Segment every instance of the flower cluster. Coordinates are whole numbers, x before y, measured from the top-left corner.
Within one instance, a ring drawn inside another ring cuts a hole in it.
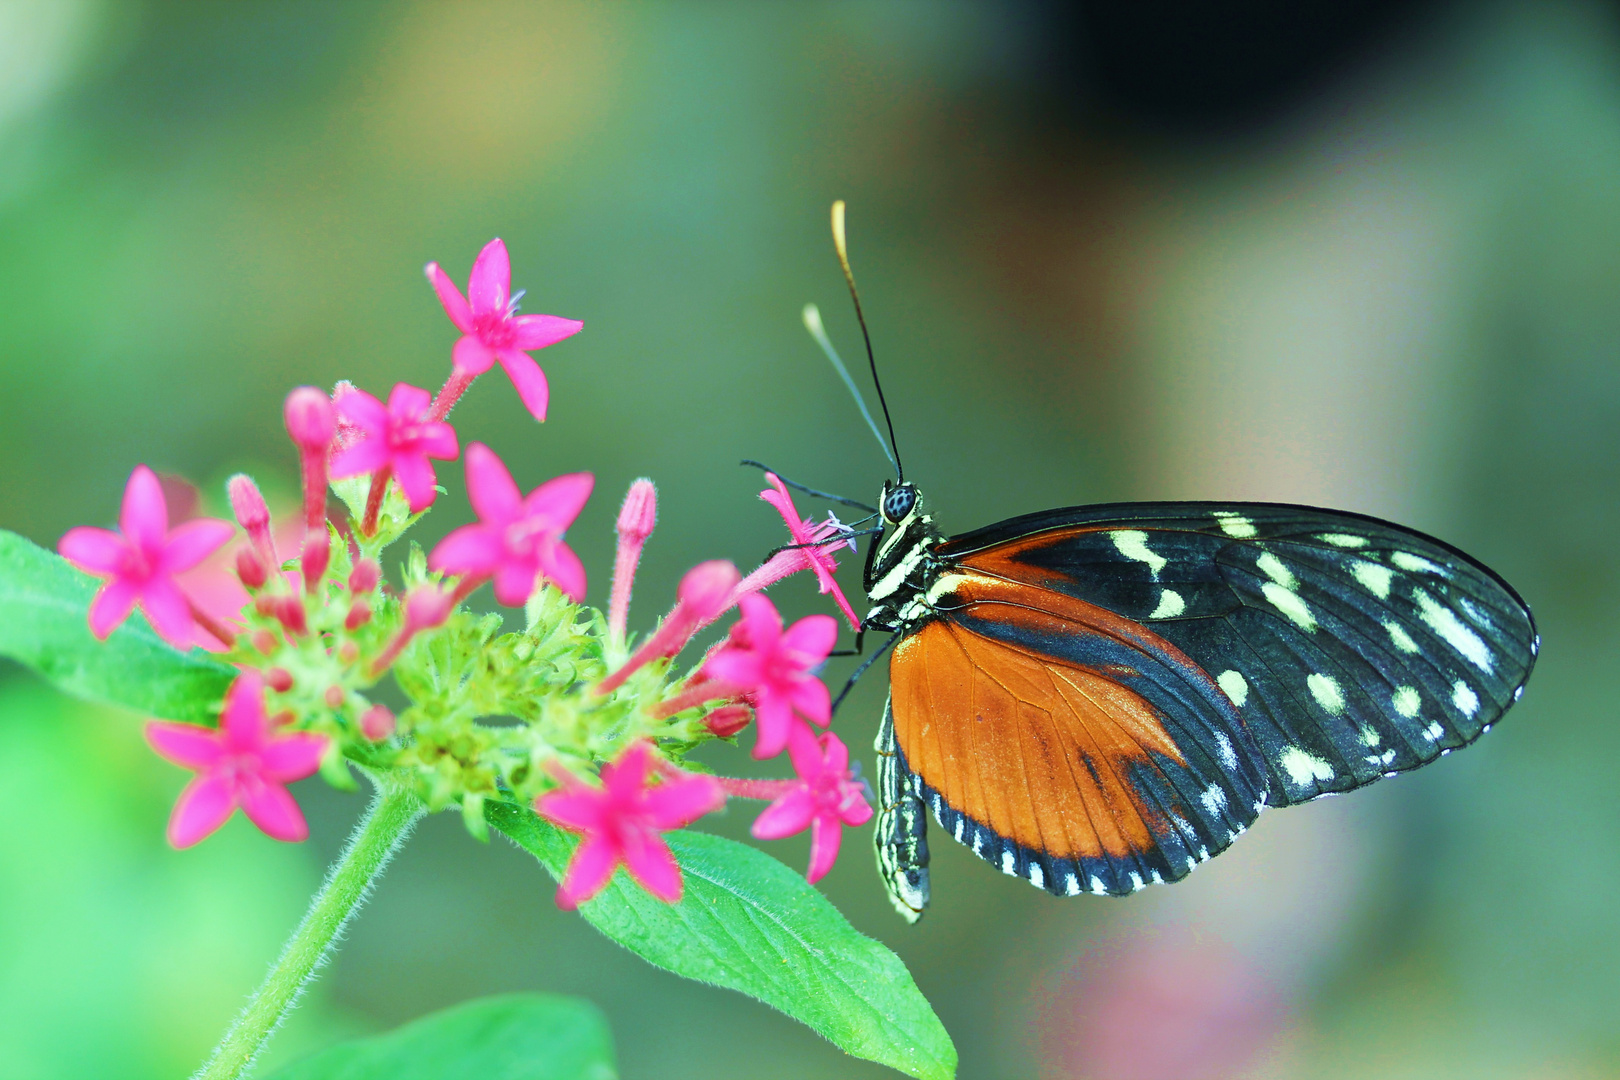
[[[67,561],[105,580],[89,611],[90,630],[104,639],[138,607],[159,635],[176,648],[210,647],[238,669],[215,728],[153,720],[147,737],[159,755],[197,773],[175,804],[168,839],[179,848],[202,841],[240,808],[267,836],[296,842],[308,831],[287,784],[318,771],[336,786],[353,787],[351,765],[409,786],[431,810],[459,806],[470,831],[483,836],[486,803],[521,803],[581,838],[557,898],[570,908],[598,893],[620,865],[653,895],[672,903],[681,896],[681,874],[661,835],[722,807],[728,796],[769,799],[753,833],[766,840],[811,830],[810,880],[824,876],[837,856],[842,826],[863,824],[873,813],[842,742],[830,732],[829,691],[818,675],[839,634],[835,618],[813,614],[787,627],[762,589],[800,570],[811,571],[854,629],[860,624],[833,577],[835,549],[853,542],[836,518],[806,523],[776,475],[761,495],[784,519],[790,542],[745,578],[729,561],[702,562],[684,576],[670,612],[637,642],[626,630],[634,575],[657,518],[657,491],[647,479],[632,484],[617,520],[618,548],[607,612],[584,607],[587,571],[564,538],[594,490],[591,473],[563,474],[525,493],[495,451],[477,441],[465,446],[464,477],[477,521],[457,528],[428,553],[410,544],[394,582],[383,574],[383,555],[436,501],[439,463],[461,457],[462,444],[447,417],[477,376],[500,363],[530,413],[543,421],[550,397],[545,376],[530,354],[580,332],[581,322],[548,315],[517,315],[506,248],[498,238],[482,249],[464,295],[436,263],[426,273],[457,330],[450,375],[438,394],[400,383],[382,400],[345,382],[332,392],[296,388],[284,403],[286,429],[299,454],[303,493],[297,532],[275,531],[269,507],[252,478],[236,475],[226,487],[235,522],[198,518],[174,524],[158,477],[142,465],[130,476],[117,531],[76,527],[58,548]],[[753,724],[755,758],[789,754],[794,780],[748,781],[711,776],[687,759],[698,745],[735,736]],[[227,548],[247,602],[234,620],[217,619],[191,598],[178,578]],[[735,608],[739,618],[698,663],[683,674],[674,665],[699,632]],[[502,633],[502,616],[477,614],[464,603],[487,581],[498,604],[524,609],[524,630]],[[398,715],[373,697],[385,677],[410,701]]]

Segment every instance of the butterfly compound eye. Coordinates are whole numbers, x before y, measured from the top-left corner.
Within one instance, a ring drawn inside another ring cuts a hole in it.
[[[892,523],[897,523],[905,518],[913,509],[917,500],[917,490],[910,484],[901,484],[886,493],[882,501],[882,511],[885,518]]]

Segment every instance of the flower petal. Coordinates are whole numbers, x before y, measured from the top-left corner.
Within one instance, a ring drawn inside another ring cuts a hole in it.
[[[799,784],[778,798],[757,817],[751,829],[751,834],[758,839],[767,840],[779,839],[798,833],[809,827],[815,811],[815,802],[807,785]]]
[[[838,632],[837,621],[830,616],[818,614],[807,616],[799,620],[782,635],[782,647],[795,653],[812,665],[825,660],[836,644]]]
[[[774,649],[782,635],[782,620],[773,603],[766,597],[757,593],[749,593],[740,597],[739,604],[742,622],[746,624],[746,629],[752,649],[765,654]]]
[[[867,802],[858,785],[848,784],[845,789],[846,799],[839,807],[839,816],[844,824],[851,826],[864,825],[873,815],[873,809]]]
[[[840,849],[842,825],[836,818],[824,814],[815,816],[811,824],[811,849],[807,880],[811,883],[818,881],[830,870],[836,861]]]
[[[417,451],[429,457],[447,460],[455,459],[460,452],[457,437],[451,424],[440,422],[421,424],[417,430],[414,444]]]
[[[304,779],[317,771],[328,744],[327,736],[306,732],[300,732],[270,739],[259,752],[262,776],[268,780],[284,784]]]
[[[66,560],[85,572],[103,576],[119,574],[128,553],[128,544],[118,533],[100,528],[81,526],[69,530],[59,541],[58,551]]]
[[[605,818],[605,810],[608,799],[601,789],[576,784],[572,786],[547,792],[536,800],[535,809],[540,815],[558,826],[577,832],[601,831]]]
[[[145,725],[146,739],[158,755],[171,762],[186,768],[199,771],[208,769],[217,763],[223,755],[224,749],[217,731],[200,725],[158,721],[151,721]]]
[[[120,529],[131,545],[154,557],[160,552],[168,530],[168,517],[166,504],[160,483],[150,468],[139,464],[133,471],[125,489],[120,516]]]
[[[564,910],[572,910],[598,893],[607,885],[620,861],[620,853],[614,844],[604,836],[592,836],[580,843],[570,861],[556,896],[557,905]]]
[[[799,723],[787,703],[773,694],[760,694],[756,703],[756,742],[751,755],[756,759],[762,760],[779,755],[787,745],[793,725]]]
[[[707,776],[693,776],[689,778],[665,781],[647,790],[643,805],[654,824],[661,830],[682,828],[701,817],[717,810],[725,804],[725,795],[718,782]]]
[[[283,785],[256,777],[244,778],[237,793],[244,813],[262,831],[271,838],[287,842],[300,842],[308,837],[307,823],[296,801]]]
[[[198,518],[183,523],[169,533],[163,550],[162,571],[171,574],[183,572],[199,564],[230,540],[236,531],[231,523],[219,519]]]
[[[357,440],[334,453],[330,461],[330,474],[333,479],[343,479],[373,473],[390,463],[390,454],[385,438],[361,434]]]
[[[767,472],[764,476],[773,489],[761,492],[759,498],[774,507],[783,518],[793,543],[798,544],[813,540],[809,530],[805,527],[788,491],[780,479],[772,473]]]
[[[496,351],[496,357],[510,378],[524,405],[538,421],[544,421],[549,399],[549,391],[546,377],[536,361],[526,353],[514,348],[502,348]]]
[[[508,469],[494,452],[480,442],[468,446],[465,465],[468,496],[481,521],[503,527],[515,520],[524,512],[524,500]]]
[[[222,778],[212,774],[204,774],[194,779],[181,793],[172,811],[166,836],[173,847],[183,849],[196,844],[223,825],[235,808],[235,800],[229,784]]]
[[[243,670],[227,689],[220,727],[227,746],[234,750],[256,752],[265,745],[270,724],[264,708],[264,681],[256,671]]]
[[[812,676],[794,683],[789,696],[794,708],[806,718],[824,726],[830,722],[830,695],[827,687],[820,679]]]
[[[509,606],[523,606],[534,592],[537,574],[537,566],[523,559],[505,558],[494,570],[493,590],[498,603]]]
[[[428,559],[429,569],[457,574],[492,574],[506,557],[505,548],[498,532],[489,526],[476,524],[461,527],[453,531],[435,547]]]
[[[652,832],[634,831],[623,837],[623,858],[627,870],[633,878],[655,897],[667,903],[678,903],[682,894],[682,879],[679,867],[663,838]]]
[[[168,643],[183,651],[192,647],[197,629],[187,599],[169,577],[158,577],[146,582],[140,589],[139,604],[155,631]]]
[[[435,471],[425,455],[418,453],[401,453],[394,456],[392,464],[393,474],[405,494],[412,513],[419,513],[433,503],[437,495]]]
[[[653,752],[647,742],[639,740],[625,748],[615,762],[605,765],[601,772],[604,788],[615,796],[630,799],[640,795],[645,786]]]
[[[425,274],[435,290],[447,314],[455,326],[465,334],[472,333],[473,321],[470,307],[458,288],[436,262],[431,262],[425,266]]]
[[[508,321],[513,334],[513,344],[515,348],[526,351],[538,350],[549,346],[574,335],[582,330],[584,322],[545,314],[515,316]]]
[[[586,572],[580,559],[566,544],[558,542],[550,546],[550,550],[540,564],[540,572],[576,604],[584,601],[586,589]]]
[[[468,299],[474,318],[491,314],[505,315],[509,298],[510,268],[508,252],[502,240],[495,237],[483,248],[474,263],[469,278]]]
[[[431,408],[432,396],[429,391],[403,383],[397,383],[390,392],[386,412],[391,419],[401,422],[416,422]]]
[[[114,579],[106,584],[98,591],[89,608],[88,617],[90,631],[97,639],[104,640],[129,616],[139,596],[139,586],[122,579]]]
[[[475,336],[467,335],[459,339],[453,347],[452,355],[454,369],[476,376],[486,371],[494,364],[496,353]]]
[[[830,771],[836,776],[843,768],[833,768],[828,760],[829,754],[824,752],[822,739],[817,737],[810,728],[795,724],[788,742],[788,752],[795,774],[803,780],[810,781]],[[830,732],[825,738],[836,739]],[[847,764],[847,749],[844,756]]]
[[[390,422],[390,409],[375,397],[367,392],[351,388],[338,395],[334,400],[334,406],[337,412],[352,425],[360,427],[370,436],[386,436]]]
[[[582,510],[594,488],[594,475],[587,471],[555,477],[536,488],[523,501],[524,512],[530,516],[544,520],[552,531],[560,534],[571,526]]]

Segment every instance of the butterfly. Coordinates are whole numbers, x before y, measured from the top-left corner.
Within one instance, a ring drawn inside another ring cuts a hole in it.
[[[1073,507],[1026,515],[950,538],[939,528],[894,454],[892,421],[885,447],[900,479],[884,483],[875,512],[882,531],[869,548],[863,583],[871,606],[862,628],[891,634],[862,670],[890,647],[890,690],[877,737],[876,855],[885,887],[899,914],[914,922],[929,903],[927,815],[980,858],[1055,895],[1128,895],[1155,883],[1175,882],[1232,844],[1262,811],[1351,790],[1427,764],[1479,738],[1520,698],[1540,644],[1529,607],[1500,576],[1452,546],[1413,530],[1358,514],[1283,504],[1198,502],[1128,503]],[[833,207],[835,245],[853,296],[840,202]],[[854,390],[817,321],[811,329]]]

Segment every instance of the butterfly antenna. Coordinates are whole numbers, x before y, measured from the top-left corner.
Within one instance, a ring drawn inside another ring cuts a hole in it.
[[[878,375],[869,332],[848,257],[845,229],[845,201],[837,200],[831,206],[831,221],[836,252],[848,286],[863,335],[871,372],[889,433],[888,445],[894,449],[889,456],[895,467],[899,479],[903,481],[903,469],[899,463],[892,422]]]
[[[802,314],[804,325],[821,348],[853,396],[861,413],[887,457],[898,472],[899,467],[888,443],[883,436],[857,387],[826,333],[818,308],[814,303],[805,304]]]

